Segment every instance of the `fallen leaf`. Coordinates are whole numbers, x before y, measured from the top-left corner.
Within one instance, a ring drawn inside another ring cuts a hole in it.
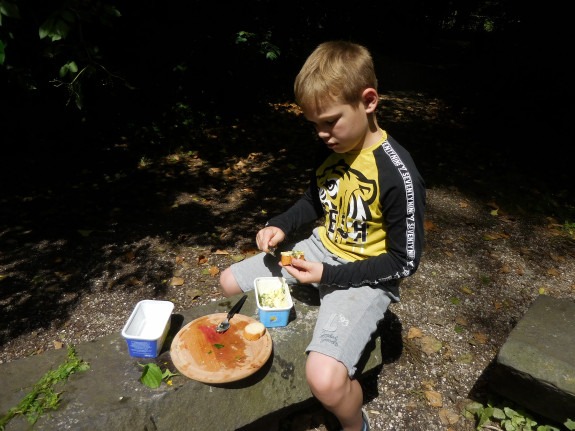
[[[183,263],[184,259],[184,257],[176,257],[176,264],[179,264]]]
[[[486,344],[488,338],[487,335],[480,333],[474,333],[473,336],[473,338],[481,344]]]
[[[491,211],[490,214],[490,215],[494,216],[498,216],[499,215],[498,212],[499,210],[497,209],[495,209]]]
[[[429,405],[433,407],[442,407],[442,398],[441,394],[435,391],[427,390],[425,390],[424,393],[426,399]]]
[[[501,303],[497,301],[493,301],[494,305],[494,308],[497,310],[501,308],[502,307],[502,303]]]
[[[458,363],[467,364],[471,363],[473,359],[473,355],[470,353],[466,353],[468,354],[463,354],[458,356],[456,359],[456,360]]]
[[[207,263],[208,260],[206,256],[202,255],[199,255],[198,258],[197,262],[199,266],[200,265],[206,263]]]
[[[547,270],[547,274],[558,277],[560,276],[559,272],[555,269],[553,268],[551,268]]]
[[[443,250],[443,253],[447,255],[449,257],[453,257],[453,253],[450,252],[446,250]]]
[[[65,343],[63,343],[59,341],[53,341],[54,348],[57,350],[62,348],[64,344]]]
[[[423,335],[421,330],[418,328],[413,327],[409,329],[407,337],[408,339],[417,338],[422,338]]]
[[[510,238],[510,235],[509,235],[504,232],[500,232],[498,233],[489,233],[484,235],[483,238],[485,240],[489,240],[506,239]]]
[[[552,254],[550,254],[551,259],[557,262],[565,262],[565,257]]]
[[[184,278],[178,277],[173,277],[171,280],[170,285],[173,286],[180,286],[184,284]]]
[[[433,390],[434,386],[434,382],[430,380],[426,380],[421,382],[421,386],[422,386],[424,390]]]
[[[236,261],[234,262],[239,262],[245,259],[246,257],[245,255],[241,254],[231,255],[232,260]]]
[[[193,300],[202,295],[202,291],[198,289],[187,289],[186,292],[186,296],[191,299]]]
[[[507,265],[503,265],[503,266],[500,270],[501,273],[509,273],[511,271],[509,267]]]
[[[459,205],[461,208],[465,208],[469,205],[465,202],[460,202]]]
[[[422,351],[428,355],[430,355],[434,353],[436,353],[441,349],[442,345],[440,341],[433,337],[429,336],[426,336],[421,339],[421,347]]]
[[[219,273],[220,272],[218,268],[214,266],[211,266],[209,270],[209,274],[213,277]]]
[[[242,253],[246,255],[254,254],[258,251],[253,247],[251,246],[246,246],[241,249],[241,253]]]
[[[441,409],[439,413],[439,415],[441,422],[445,425],[451,425],[457,423],[460,417],[458,413],[450,409]]]
[[[466,286],[462,286],[461,289],[462,292],[468,294],[473,294],[473,291],[467,287]]]
[[[229,255],[229,253],[225,250],[221,250],[219,249],[214,252],[215,255]]]
[[[135,259],[135,254],[132,250],[132,252],[127,252],[124,256],[127,261],[131,261]]]
[[[468,324],[467,320],[465,317],[461,316],[458,316],[455,318],[455,322],[459,325],[463,326],[467,326]]]
[[[432,221],[428,220],[424,220],[424,230],[427,231],[440,231],[440,229],[436,227]]]
[[[141,284],[142,282],[138,279],[135,277],[133,276],[129,278],[126,284],[131,286],[135,286]]]

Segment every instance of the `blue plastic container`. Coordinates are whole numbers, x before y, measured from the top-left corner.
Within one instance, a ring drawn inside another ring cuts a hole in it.
[[[287,325],[289,316],[293,303],[289,289],[285,279],[282,277],[260,277],[255,279],[254,283],[255,287],[255,293],[258,312],[260,322],[264,324],[265,327],[281,327]],[[279,307],[269,307],[263,306],[260,302],[260,294],[267,292],[274,291],[277,289],[282,289],[285,293],[285,304]]]
[[[125,325],[122,331],[122,335],[126,340],[130,355],[134,357],[141,357],[154,358],[158,356],[164,342],[170,326],[171,316],[174,305],[171,301],[141,300],[135,307]]]

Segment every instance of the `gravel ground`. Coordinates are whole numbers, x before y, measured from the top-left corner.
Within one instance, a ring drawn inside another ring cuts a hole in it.
[[[127,143],[136,136],[121,136],[111,143],[111,157],[103,164],[80,168],[73,179],[55,174],[59,165],[52,166],[50,181],[25,184],[21,175],[10,178],[20,185],[3,194],[0,230],[0,364],[120,331],[135,304],[144,298],[173,300],[177,312],[221,299],[217,273],[236,260],[253,254],[255,232],[274,213],[288,206],[301,192],[307,173],[296,166],[307,166],[308,153],[295,146],[268,153],[251,145],[269,135],[267,130],[240,124],[227,129],[202,131],[207,144],[198,151],[174,152],[164,157],[130,157]],[[462,154],[443,141],[442,153],[413,148],[415,159],[428,181],[425,252],[418,272],[402,284],[402,302],[391,305],[386,363],[379,375],[364,382],[365,404],[374,431],[474,430],[474,422],[461,416],[462,408],[472,399],[484,400],[489,366],[511,330],[540,294],[575,301],[575,244],[563,221],[529,209],[531,197],[542,201],[540,189],[524,187],[513,202],[494,185],[508,184],[509,177],[497,176],[497,166],[484,171],[479,160],[469,164],[464,176],[449,182],[438,181],[453,158],[463,164],[469,153]],[[387,107],[381,119],[396,125],[400,136],[403,132],[397,116],[425,118],[452,130],[455,141],[460,138],[460,117],[451,118],[449,109],[433,98],[419,104],[404,93],[390,93],[382,97]],[[279,419],[283,430],[337,430],[334,420],[321,409],[314,407]],[[278,141],[292,133],[298,120],[281,115],[273,124]],[[245,150],[226,155],[221,142],[241,142]],[[557,208],[566,207],[559,192],[546,198]],[[418,133],[430,135],[428,126]],[[30,169],[41,169],[40,161]],[[308,131],[301,139],[311,139]]]

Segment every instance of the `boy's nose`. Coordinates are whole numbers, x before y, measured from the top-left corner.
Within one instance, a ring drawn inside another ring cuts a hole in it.
[[[326,130],[318,130],[318,135],[320,139],[324,140],[329,139],[330,135]]]

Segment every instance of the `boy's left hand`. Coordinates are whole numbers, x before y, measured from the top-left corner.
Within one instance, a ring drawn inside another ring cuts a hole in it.
[[[323,264],[319,262],[312,262],[301,259],[292,259],[291,264],[285,266],[280,264],[287,272],[298,280],[301,284],[320,283],[323,271]]]

